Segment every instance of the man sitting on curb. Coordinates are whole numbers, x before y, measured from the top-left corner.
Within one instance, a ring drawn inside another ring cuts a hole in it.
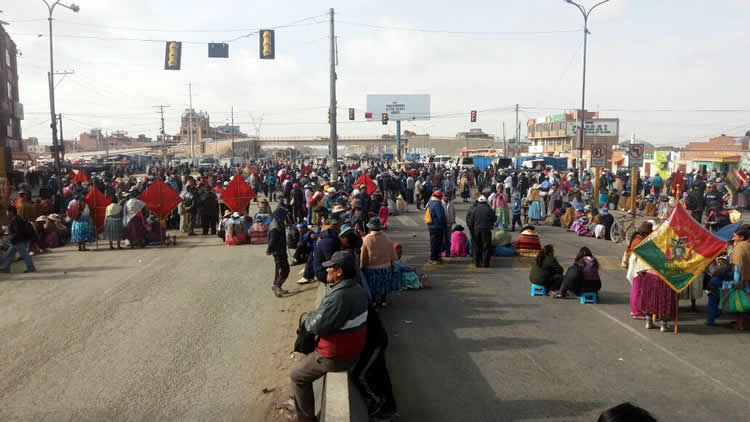
[[[331,259],[322,263],[327,273],[327,281],[331,289],[320,303],[318,309],[307,314],[305,324],[308,331],[317,336],[318,342],[316,350],[305,356],[298,366],[292,370],[291,375],[294,406],[296,413],[295,422],[315,422],[315,401],[312,382],[329,372],[347,371],[359,357],[364,347],[366,338],[366,325],[368,313],[368,296],[356,279],[356,268],[353,254],[347,251],[339,251],[332,254]]]

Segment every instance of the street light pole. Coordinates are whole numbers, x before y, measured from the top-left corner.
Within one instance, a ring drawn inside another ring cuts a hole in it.
[[[584,126],[585,116],[585,97],[586,75],[587,37],[589,33],[587,26],[588,18],[591,13],[596,7],[609,1],[610,0],[604,0],[594,5],[587,11],[585,7],[571,0],[564,0],[568,3],[577,7],[582,13],[584,20],[584,38],[583,61],[582,84],[582,94],[581,107],[579,119],[579,128],[577,132],[578,153],[577,162],[577,166],[579,169],[579,180],[582,180],[584,171],[582,163],[582,158],[583,154],[585,130]]]
[[[53,11],[57,5],[67,8],[77,13],[80,9],[79,6],[72,3],[69,5],[64,4],[59,0],[51,3],[47,0],[42,0],[48,8],[49,38],[50,62],[50,71],[48,75],[49,90],[50,110],[51,121],[50,126],[52,133],[52,140],[53,144],[56,169],[56,173],[59,192],[61,199],[63,195],[63,188],[61,176],[61,158],[60,160],[61,146],[57,136],[57,118],[55,108],[54,83],[54,64],[53,41]]]

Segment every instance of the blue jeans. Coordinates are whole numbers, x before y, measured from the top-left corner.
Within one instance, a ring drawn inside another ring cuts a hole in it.
[[[724,280],[720,277],[712,277],[710,281],[710,291],[711,293],[708,297],[708,304],[707,323],[714,323],[715,319],[720,316],[722,312],[720,308],[720,296],[722,285]]]
[[[24,261],[26,265],[27,270],[34,270],[35,268],[28,250],[29,242],[21,242],[17,244],[11,244],[10,248],[9,248],[2,264],[2,270],[8,270],[15,257],[16,253],[18,253]]]

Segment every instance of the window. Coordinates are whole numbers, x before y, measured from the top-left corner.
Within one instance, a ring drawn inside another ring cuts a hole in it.
[[[13,118],[9,119],[7,129],[7,137],[10,138],[14,138],[13,125]]]
[[[7,84],[8,89],[7,93],[7,97],[10,103],[12,104],[13,100],[13,87],[10,81],[8,81]]]
[[[5,50],[5,62],[7,67],[11,67],[10,52],[10,50],[8,46]]]

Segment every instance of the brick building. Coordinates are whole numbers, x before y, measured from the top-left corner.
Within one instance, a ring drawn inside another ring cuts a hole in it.
[[[22,144],[21,121],[24,117],[23,106],[20,101],[19,92],[17,64],[17,50],[14,42],[6,31],[2,24],[0,24],[0,66],[3,70],[0,70],[0,147],[9,147],[14,146],[20,149]]]

